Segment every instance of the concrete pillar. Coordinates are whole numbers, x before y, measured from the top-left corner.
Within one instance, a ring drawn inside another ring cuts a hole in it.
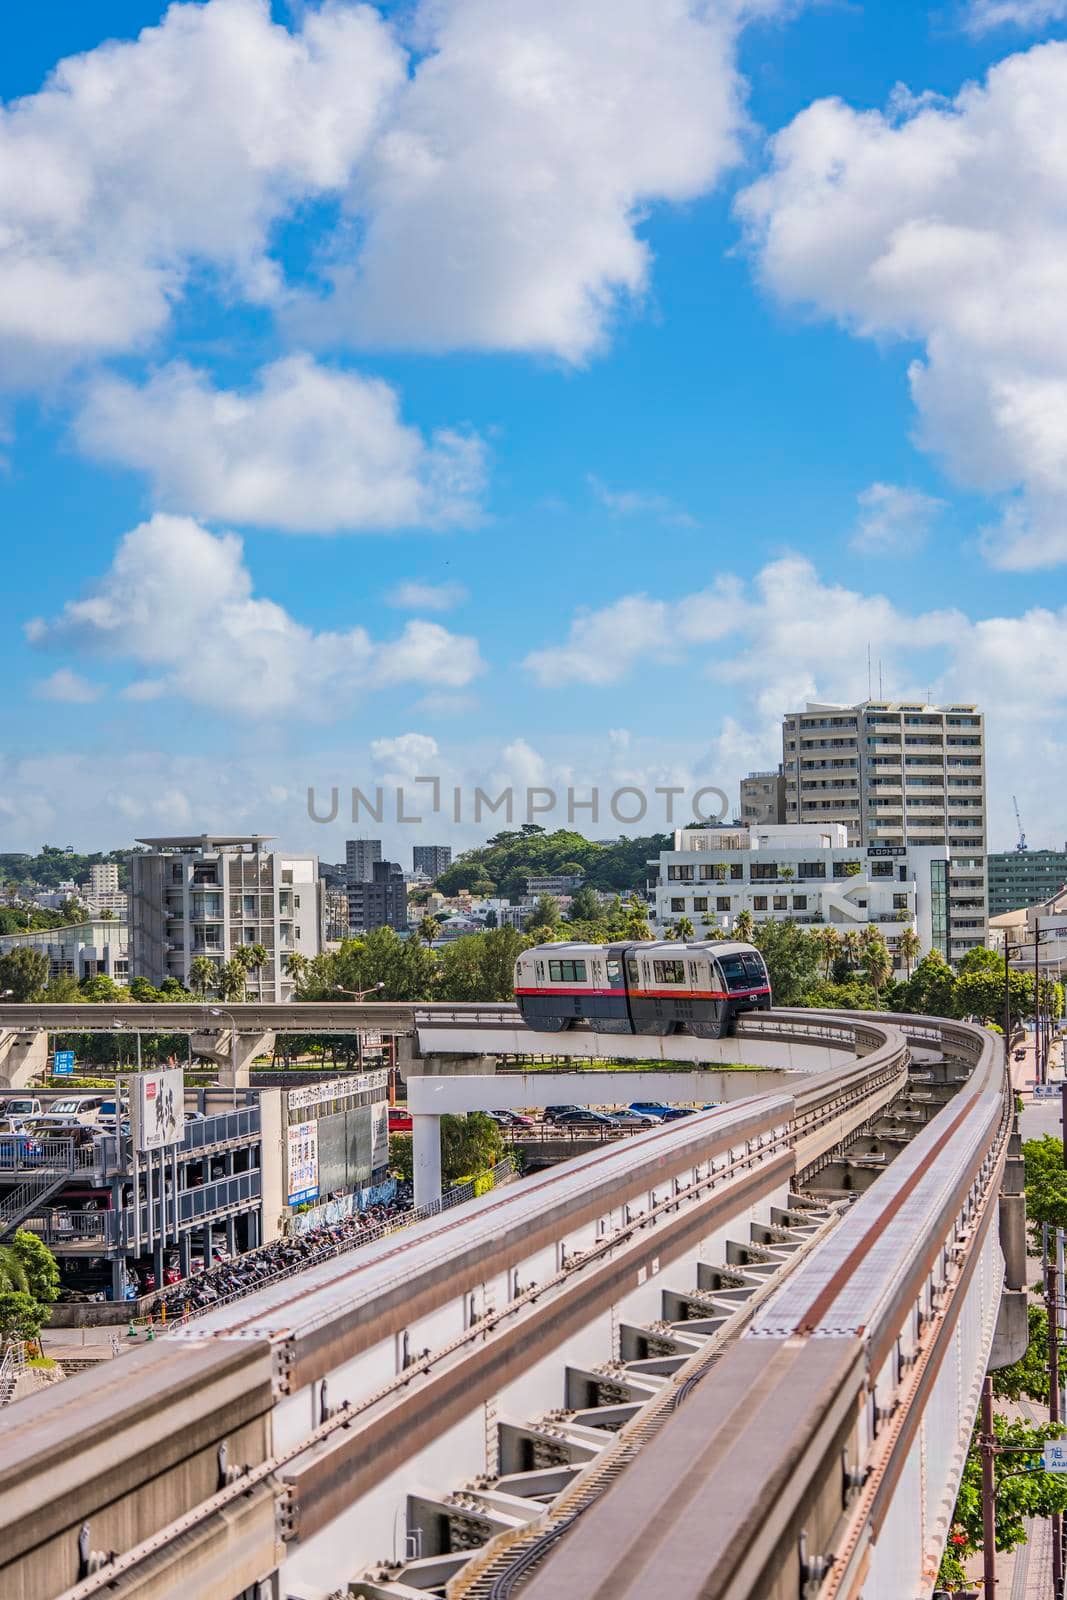
[[[154,1250],[154,1264],[155,1280],[157,1289],[164,1287],[164,1247],[157,1234]]]
[[[440,1120],[438,1115],[414,1114],[413,1119],[413,1160],[414,1198],[416,1207],[426,1205],[440,1198],[442,1193],[440,1128]]]
[[[260,1212],[256,1210],[251,1210],[248,1215],[248,1246],[250,1250],[258,1247],[261,1241]]]
[[[251,1063],[256,1056],[272,1051],[275,1037],[273,1033],[237,1033],[235,1050],[232,1046],[232,1031],[224,1022],[217,1032],[194,1034],[191,1038],[191,1048],[194,1054],[215,1062],[219,1069],[218,1086],[230,1088],[248,1088]],[[233,1069],[236,1062],[236,1084]]]
[[[24,1088],[46,1071],[48,1055],[48,1035],[43,1029],[30,1032],[20,1032],[0,1030],[0,1087]]]
[[[228,1215],[225,1220],[226,1234],[226,1246],[227,1250],[231,1256],[236,1254],[235,1220],[232,1215]]]
[[[201,1230],[201,1245],[205,1270],[212,1266],[211,1239],[211,1230],[210,1225],[204,1224]]]
[[[121,1255],[111,1260],[112,1285],[111,1294],[112,1300],[121,1302],[124,1298],[125,1280],[124,1259]]]
[[[179,1236],[180,1268],[183,1279],[189,1277],[191,1273],[192,1240],[189,1230],[182,1229]]]

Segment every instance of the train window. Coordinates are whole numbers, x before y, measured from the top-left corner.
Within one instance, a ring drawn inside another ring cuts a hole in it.
[[[548,964],[550,982],[585,982],[587,978],[586,962],[579,960],[572,960],[554,961],[550,960]]]
[[[745,953],[742,958],[746,975],[750,981],[757,985],[764,985],[767,980],[766,971],[761,957],[753,953]]]
[[[617,986],[620,984],[622,975],[622,963],[617,959],[609,958],[606,963],[607,981],[610,986]]]
[[[652,963],[654,979],[659,983],[683,983],[685,979],[685,962],[678,960],[657,960]]]
[[[636,960],[631,959],[627,961],[627,978],[628,986],[633,990],[640,988],[639,966]]]

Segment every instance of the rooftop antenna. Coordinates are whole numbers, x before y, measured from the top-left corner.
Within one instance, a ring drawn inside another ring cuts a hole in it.
[[[883,682],[883,673],[882,662],[880,658],[878,665],[879,693],[879,698],[881,701],[884,697]]]
[[[868,700],[872,699],[872,683],[871,660],[871,647],[868,641],[867,652],[867,666],[868,688]]]
[[[1027,842],[1016,797],[1012,796],[1016,819],[1019,831],[1018,841],[1016,847],[1016,852],[1025,852],[1029,849]]]

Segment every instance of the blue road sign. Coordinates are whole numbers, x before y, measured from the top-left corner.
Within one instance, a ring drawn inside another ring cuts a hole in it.
[[[54,1051],[53,1064],[53,1074],[57,1076],[74,1074],[75,1054],[73,1050]]]

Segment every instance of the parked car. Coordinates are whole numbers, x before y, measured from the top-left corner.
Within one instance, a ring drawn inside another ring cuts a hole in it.
[[[661,1102],[634,1102],[629,1108],[632,1112],[664,1122],[680,1119],[692,1114],[691,1109],[674,1106]]]
[[[619,1126],[647,1129],[661,1125],[661,1119],[655,1116],[639,1112],[630,1108],[608,1114],[610,1121]]]
[[[608,1114],[589,1107],[574,1107],[572,1108],[560,1108],[555,1116],[551,1119],[554,1125],[560,1127],[586,1127],[592,1130],[603,1131],[617,1129],[620,1125]]]
[[[498,1126],[513,1130],[528,1130],[534,1128],[535,1124],[533,1119],[509,1110],[502,1111],[490,1111],[486,1113]]]
[[[0,1115],[10,1121],[12,1127],[17,1128],[28,1117],[39,1116],[43,1110],[42,1101],[36,1096],[15,1095],[0,1100]]]
[[[82,1094],[56,1099],[49,1105],[47,1115],[51,1117],[58,1117],[67,1122],[76,1122],[86,1125],[94,1124],[106,1106],[114,1114],[114,1097],[100,1094]]]
[[[411,1113],[404,1107],[392,1106],[388,1108],[388,1129],[390,1133],[411,1133],[413,1129],[413,1121]]]
[[[562,1116],[581,1111],[585,1108],[573,1105],[555,1105],[544,1108],[543,1115],[543,1121],[554,1124]]]

